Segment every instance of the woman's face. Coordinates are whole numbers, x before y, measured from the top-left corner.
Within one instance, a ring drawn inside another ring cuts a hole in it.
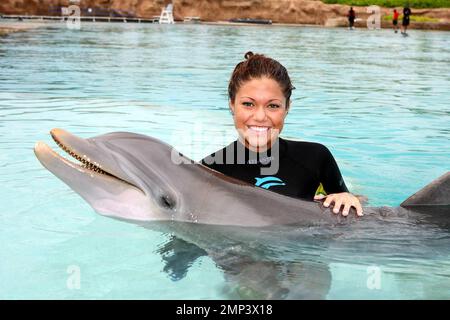
[[[288,108],[286,104],[286,99],[279,84],[275,80],[265,77],[262,78],[252,79],[242,84],[238,90],[234,101],[230,101],[230,107],[234,114],[234,118],[235,126],[238,131],[241,140],[245,145],[249,149],[256,152],[262,152],[270,148],[273,142],[275,142],[284,125],[284,120],[287,114]]]

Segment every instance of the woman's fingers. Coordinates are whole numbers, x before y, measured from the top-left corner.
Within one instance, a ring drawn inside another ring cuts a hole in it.
[[[340,209],[342,205],[343,199],[341,198],[337,198],[335,201],[334,207],[333,209],[333,213],[338,214],[340,211]]]
[[[328,196],[327,197],[323,204],[325,207],[329,207],[330,205],[334,200],[336,195],[333,194]]]
[[[363,212],[362,207],[359,201],[358,201],[355,206],[357,212],[357,216],[363,216]]]
[[[351,206],[351,202],[347,202],[344,204],[344,208],[342,214],[343,216],[347,216],[349,213],[350,209],[352,205]]]
[[[325,207],[329,207],[331,203],[335,202],[334,203],[333,213],[338,214],[342,206],[344,206],[342,212],[342,216],[348,216],[352,206],[354,207],[358,216],[362,216],[363,212],[361,204],[358,198],[353,195],[349,193],[341,193],[339,194],[332,194],[327,196],[323,204]]]

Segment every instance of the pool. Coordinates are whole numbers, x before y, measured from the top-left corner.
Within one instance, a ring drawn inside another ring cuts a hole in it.
[[[132,131],[154,136],[175,146],[183,153],[197,161],[235,139],[234,127],[227,106],[227,81],[234,66],[248,50],[266,54],[281,61],[288,69],[296,89],[293,94],[293,104],[283,132],[283,137],[322,142],[332,151],[352,192],[368,196],[370,206],[395,206],[428,183],[450,169],[450,37],[448,32],[412,30],[406,39],[388,30],[376,31],[277,26],[159,25],[83,23],[81,30],[68,30],[63,24],[53,23],[49,27],[0,38],[0,181],[2,188],[0,218],[0,299],[218,299],[258,297],[258,279],[243,276],[238,279],[231,277],[209,257],[186,245],[189,258],[180,266],[168,250],[175,240],[171,236],[97,215],[80,197],[41,166],[32,151],[35,141],[42,140],[54,146],[47,132],[54,127],[61,127],[85,138],[112,131]],[[286,244],[278,257],[285,263],[254,266],[269,276],[290,269],[300,286],[298,297],[328,299],[450,299],[450,232],[402,224],[397,234],[356,229],[325,242],[320,230],[311,230],[302,237],[303,243]],[[286,285],[269,281],[264,283],[271,293]]]

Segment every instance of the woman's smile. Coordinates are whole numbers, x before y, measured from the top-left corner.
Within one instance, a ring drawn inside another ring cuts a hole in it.
[[[257,135],[267,134],[271,128],[272,127],[266,126],[257,126],[251,125],[246,127],[253,133]]]

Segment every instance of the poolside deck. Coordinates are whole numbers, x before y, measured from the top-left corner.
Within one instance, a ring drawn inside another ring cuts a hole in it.
[[[100,22],[109,22],[114,23],[112,22],[133,23],[159,23],[159,17],[154,17],[150,19],[139,18],[131,17],[119,17],[97,16],[81,16],[79,21]],[[45,20],[62,21],[66,21],[70,16],[51,16],[29,15],[3,15],[0,17],[4,19],[21,20],[28,20],[41,21]]]

